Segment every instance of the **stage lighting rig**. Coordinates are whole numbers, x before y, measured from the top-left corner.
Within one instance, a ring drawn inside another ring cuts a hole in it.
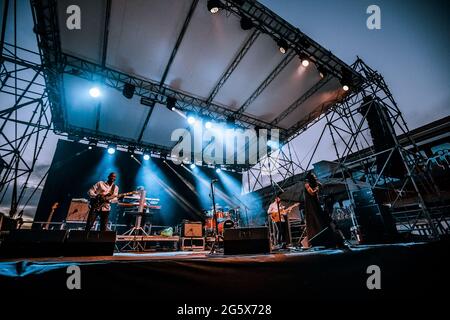
[[[174,111],[175,111],[176,107],[176,102],[177,102],[176,98],[172,97],[167,97],[166,102],[166,106],[169,110]]]
[[[241,18],[240,23],[241,28],[245,31],[248,30],[252,29],[254,27],[253,23],[251,19],[244,16],[244,17]]]
[[[116,145],[112,144],[109,144],[107,150],[108,154],[112,155],[113,154],[116,152]]]
[[[310,63],[309,58],[306,54],[302,53],[299,53],[299,59],[301,60],[302,66],[307,67],[308,67]]]
[[[133,97],[135,90],[135,86],[129,83],[125,83],[123,89],[122,93],[124,97],[128,98],[126,99],[131,99]]]
[[[208,0],[207,5],[208,10],[213,14],[217,14],[222,6],[221,2],[218,0]]]
[[[286,41],[282,39],[279,39],[277,42],[278,47],[279,45],[279,51],[284,54],[286,53],[288,49],[288,45]]]
[[[321,78],[325,78],[327,76],[327,72],[325,68],[322,66],[318,66],[318,68],[317,69]]]

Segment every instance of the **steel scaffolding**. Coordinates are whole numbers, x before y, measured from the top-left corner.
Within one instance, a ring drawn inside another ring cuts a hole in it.
[[[51,126],[51,116],[45,86],[43,70],[40,54],[32,50],[19,46],[18,31],[18,2],[5,0],[3,4],[0,46],[1,56],[0,61],[0,117],[1,121],[0,138],[0,158],[1,162],[0,179],[0,202],[2,206],[9,205],[9,216],[13,218],[20,218],[23,214],[25,208],[36,190],[28,186],[34,171],[36,163]],[[7,30],[11,30],[7,37],[13,41],[6,42]]]

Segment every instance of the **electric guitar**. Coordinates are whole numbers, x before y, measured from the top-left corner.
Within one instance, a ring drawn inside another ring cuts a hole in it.
[[[138,193],[137,191],[130,191],[132,192],[123,193],[116,195],[118,196],[112,195],[98,195],[95,197],[90,199],[90,210],[93,211],[98,211],[103,205],[107,203],[111,200],[117,197],[118,198],[122,198],[122,197]]]
[[[281,217],[281,221],[285,221],[285,216],[290,212],[296,207],[300,205],[300,203],[296,203],[294,204],[281,210],[280,209],[280,214],[276,211],[269,213],[273,222],[279,222],[280,220],[280,215]]]

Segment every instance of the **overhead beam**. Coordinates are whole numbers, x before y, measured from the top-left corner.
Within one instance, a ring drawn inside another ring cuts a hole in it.
[[[107,56],[107,52],[109,33],[110,16],[111,12],[111,0],[107,0],[106,2],[105,17],[104,30],[103,37],[102,58],[101,63],[102,67],[105,67],[106,63]]]
[[[188,27],[194,12],[199,0],[193,0],[191,4],[190,8],[176,42],[174,47],[172,51],[168,62],[166,66],[159,84],[160,87],[162,87],[166,79],[175,58],[180,46]],[[143,126],[140,131],[138,138],[138,142],[141,142],[151,116],[155,107],[156,102],[154,101],[150,103],[150,107],[147,113]]]
[[[330,76],[326,76],[313,85],[311,88],[295,101],[276,118],[272,121],[272,124],[277,125],[284,119],[301,105],[312,96],[319,90],[327,83],[329,82],[331,78]]]
[[[353,70],[345,63],[329,51],[302,32],[299,28],[295,27],[257,1],[243,0],[221,0],[225,9],[240,17],[246,17],[252,20],[254,24],[260,31],[273,37],[275,40],[282,39],[288,43],[290,49],[298,53],[302,52],[308,55],[313,62],[326,68],[333,75],[340,77],[344,69],[349,71],[353,78],[354,83],[357,84],[362,81],[362,77],[357,71]]]
[[[207,115],[217,121],[224,121],[229,116],[234,115],[234,110],[215,103],[209,103],[205,100],[171,88],[165,85],[161,86],[153,81],[141,79],[118,71],[107,68],[102,68],[97,64],[66,54],[62,54],[63,63],[65,67],[65,72],[69,72],[75,69],[78,71],[77,76],[90,80],[97,78],[100,76],[105,79],[105,85],[121,90],[124,83],[130,83],[136,86],[136,94],[148,100],[164,104],[167,96],[174,97],[177,101],[177,108],[183,111],[199,113],[203,110],[207,110]],[[241,115],[240,120],[243,125],[252,126],[257,126],[267,129],[280,129],[282,132],[284,129],[274,126],[269,123],[250,116]]]
[[[242,115],[245,111],[250,105],[270,84],[281,72],[291,61],[295,55],[291,49],[283,59],[268,76],[267,78],[263,80],[261,84],[258,87],[251,95],[235,113],[236,118],[240,118],[244,115]]]
[[[220,90],[244,57],[253,44],[256,40],[260,34],[259,30],[255,29],[251,34],[231,63],[218,82],[211,92],[207,100],[208,102],[212,102]]]

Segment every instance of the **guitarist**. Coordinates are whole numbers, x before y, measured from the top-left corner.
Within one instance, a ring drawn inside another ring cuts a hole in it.
[[[108,176],[108,181],[99,181],[89,189],[88,194],[91,199],[91,206],[86,223],[85,231],[90,231],[97,217],[100,216],[100,231],[106,231],[106,227],[108,222],[108,218],[111,207],[109,202],[117,201],[118,194],[119,190],[118,186],[115,185],[116,175],[113,171]]]
[[[285,219],[285,213],[282,211],[286,208],[281,204],[281,199],[277,196],[273,202],[270,205],[267,211],[268,214],[271,215],[273,221],[276,223],[278,231],[277,235],[277,239],[278,243],[283,245],[281,246],[285,247],[286,246],[287,238],[286,233],[287,231]],[[281,217],[281,220],[278,218]]]

